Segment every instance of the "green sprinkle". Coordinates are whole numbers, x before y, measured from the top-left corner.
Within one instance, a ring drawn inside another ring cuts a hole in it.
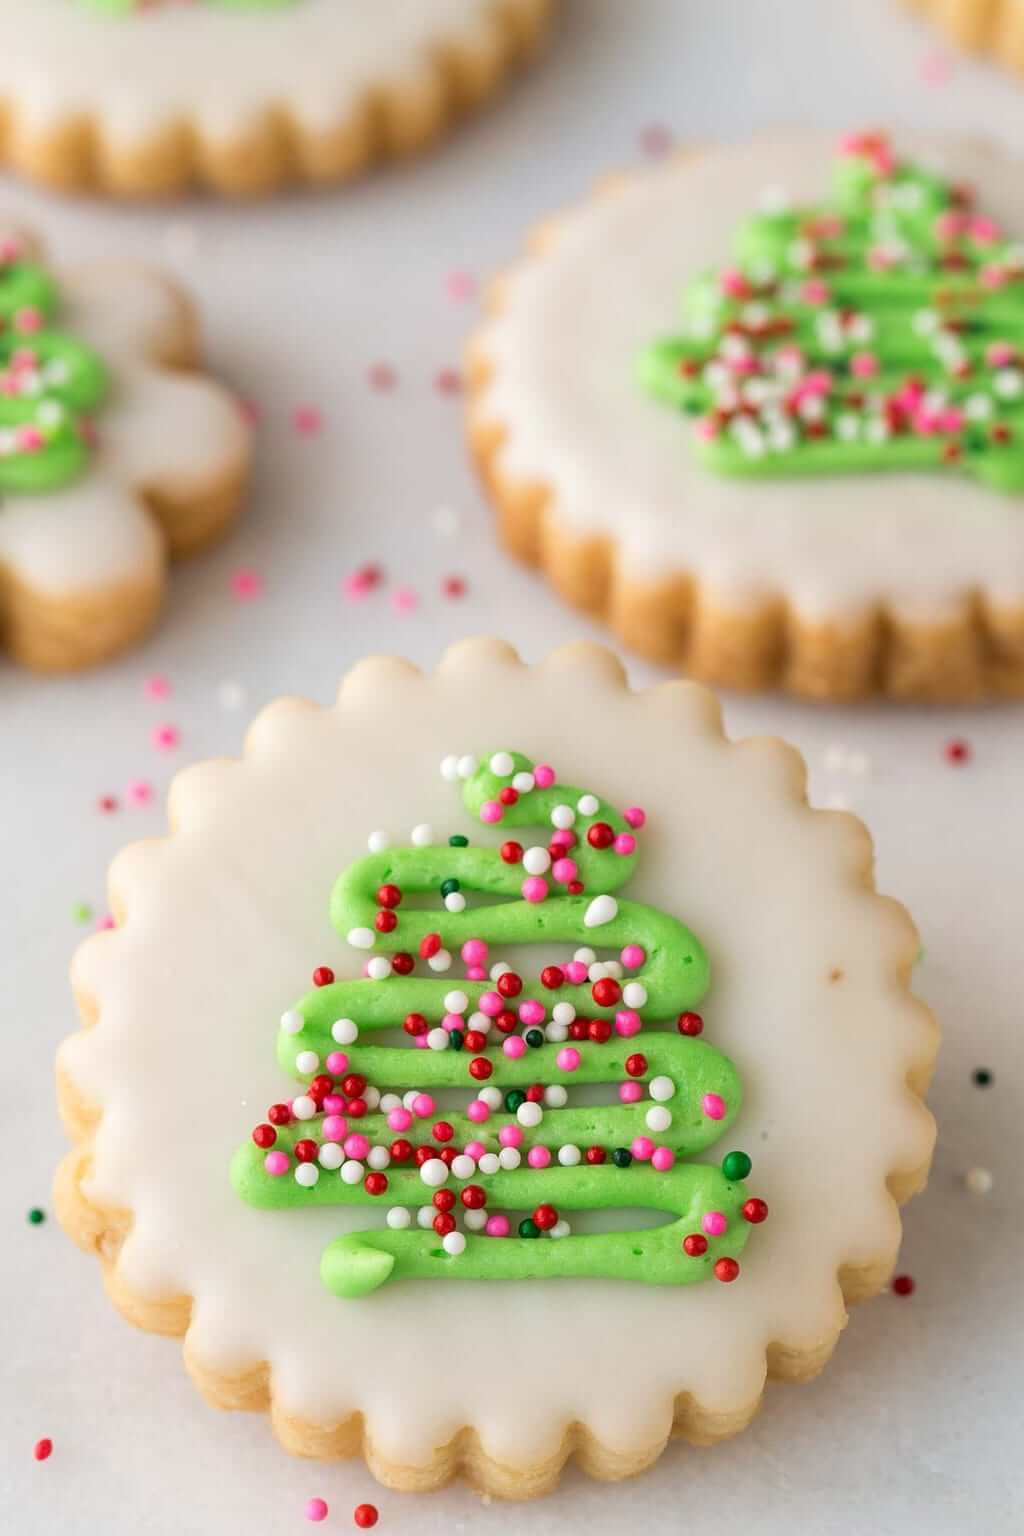
[[[460,883],[458,879],[452,878],[448,878],[441,883],[440,892],[443,898],[460,891]]]
[[[463,1048],[464,1042],[464,1034],[461,1030],[453,1029],[448,1034],[450,1048],[460,1052]]]
[[[531,1239],[540,1237],[540,1230],[535,1221],[531,1217],[526,1217],[519,1223],[518,1230],[520,1237]]]
[[[465,835],[457,834],[449,836],[448,843],[450,847],[465,847],[469,845],[469,839]]]
[[[733,1182],[745,1179],[750,1173],[752,1166],[752,1160],[746,1153],[736,1150],[725,1155],[722,1164],[722,1171],[727,1180]]]
[[[506,1109],[510,1113],[515,1114],[520,1106],[527,1101],[525,1093],[517,1089],[513,1089],[506,1093],[504,1101]]]
[[[633,1159],[632,1154],[628,1149],[620,1147],[613,1150],[612,1155],[613,1164],[621,1168],[629,1167]]]
[[[544,1034],[540,1029],[532,1028],[525,1033],[524,1038],[528,1046],[534,1048],[538,1048],[544,1044]]]
[[[46,1221],[46,1213],[42,1208],[36,1207],[31,1207],[27,1214],[27,1219],[30,1224],[36,1226],[40,1225]]]
[[[72,910],[72,920],[77,924],[84,925],[91,921],[94,914],[92,908],[88,903],[80,902],[73,905]]]

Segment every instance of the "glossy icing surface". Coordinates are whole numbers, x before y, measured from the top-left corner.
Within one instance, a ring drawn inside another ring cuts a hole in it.
[[[61,1065],[83,1097],[103,1109],[86,1196],[134,1211],[134,1227],[118,1262],[124,1283],[148,1296],[194,1295],[188,1351],[210,1368],[230,1370],[269,1360],[281,1408],[325,1423],[359,1409],[381,1454],[410,1463],[470,1422],[488,1447],[515,1465],[548,1451],[568,1422],[585,1421],[609,1447],[639,1450],[668,1430],[675,1394],[689,1389],[711,1410],[736,1411],[758,1395],[771,1341],[809,1348],[834,1332],[844,1316],[836,1268],[893,1254],[900,1223],[884,1182],[891,1169],[920,1167],[931,1147],[932,1123],[903,1085],[908,1065],[930,1055],[930,1026],[895,979],[912,939],[904,923],[860,884],[864,832],[846,818],[808,813],[800,802],[798,765],[777,743],[725,744],[708,694],[679,682],[637,696],[625,692],[608,654],[582,648],[526,670],[492,642],[457,647],[429,681],[399,662],[367,662],[349,676],[336,709],[283,701],[257,719],[244,764],[205,764],[182,775],[172,792],[173,839],[125,851],[111,876],[125,926],[88,942],[76,961],[75,985],[100,1003],[100,1023],[62,1048]],[[462,828],[436,764],[465,745],[470,722],[474,741],[512,740],[532,757],[549,754],[570,784],[598,783],[611,804],[649,807],[649,842],[633,883],[637,900],[679,915],[706,945],[714,978],[704,1037],[736,1063],[745,1097],[728,1144],[749,1149],[772,1218],[748,1245],[738,1283],[658,1290],[590,1280],[428,1286],[413,1280],[340,1305],[319,1282],[320,1253],[336,1237],[366,1226],[366,1207],[255,1212],[237,1199],[226,1173],[235,1147],[282,1089],[274,1048],[280,1014],[294,1003],[295,981],[323,963],[345,978],[361,970],[328,921],[328,900],[339,870],[365,854],[368,827],[399,843],[425,821],[442,837]],[[490,1337],[497,1323],[503,1339],[520,1342],[546,1360],[542,1390],[530,1370],[505,1372],[500,1393],[465,1340]]]
[[[556,517],[574,531],[611,533],[631,573],[664,576],[666,568],[694,574],[721,607],[740,609],[774,596],[787,596],[804,619],[863,614],[884,599],[911,618],[936,619],[957,610],[980,588],[997,607],[1024,603],[1024,519],[1014,497],[982,494],[968,480],[907,471],[893,484],[872,476],[815,476],[751,483],[710,474],[697,461],[678,421],[636,384],[637,353],[676,321],[687,282],[728,259],[737,225],[768,196],[784,191],[795,203],[819,202],[827,189],[834,142],[825,136],[709,150],[636,176],[560,219],[542,253],[516,266],[503,287],[504,310],[483,329],[482,348],[495,370],[480,404],[481,415],[509,429],[498,463],[512,479],[540,480],[554,487]],[[910,139],[905,148],[915,159],[975,188],[980,203],[1009,231],[1024,229],[1024,194],[1014,166],[987,149],[922,145]]]

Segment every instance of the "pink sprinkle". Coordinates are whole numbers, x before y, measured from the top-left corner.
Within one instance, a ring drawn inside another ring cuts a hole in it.
[[[976,215],[970,219],[970,235],[975,242],[981,244],[992,244],[999,240],[1001,232],[996,222],[989,217]]]
[[[98,919],[96,925],[97,931],[108,931],[114,929],[116,925],[114,918],[109,914],[105,914]]]
[[[306,1519],[315,1523],[321,1522],[327,1517],[329,1510],[326,1501],[318,1497],[307,1499],[304,1511]]]
[[[802,284],[800,295],[804,302],[814,306],[822,305],[829,302],[830,292],[828,285],[820,279],[811,279]]]
[[[1006,286],[1009,276],[1007,268],[993,264],[981,269],[980,278],[982,286],[990,290],[999,290]]]
[[[501,1146],[506,1147],[518,1148],[522,1143],[524,1138],[522,1129],[517,1125],[510,1125],[502,1128],[499,1133],[499,1142]]]
[[[277,1177],[287,1172],[289,1165],[289,1159],[286,1153],[280,1150],[269,1151],[264,1160],[264,1166],[267,1173],[272,1176]]]
[[[165,724],[155,728],[152,733],[151,740],[158,751],[169,751],[174,749],[180,744],[180,732],[178,727],[172,724]]]
[[[130,804],[141,807],[150,803],[153,797],[153,785],[147,781],[139,780],[133,780],[125,788],[125,798]]]
[[[667,1147],[657,1147],[652,1156],[652,1166],[659,1172],[666,1172],[674,1166],[676,1159],[674,1151]]]
[[[470,273],[464,270],[454,270],[448,274],[445,280],[445,286],[448,297],[454,302],[460,303],[468,301],[476,296],[478,286],[475,277]]]
[[[489,1017],[496,1017],[502,1010],[504,1006],[504,1000],[498,992],[488,991],[481,995],[479,1002],[479,1010]]]
[[[536,1169],[542,1169],[548,1167],[552,1160],[551,1151],[545,1146],[533,1146],[527,1154],[527,1161],[530,1167]]]
[[[504,813],[501,804],[495,801],[487,801],[481,806],[479,814],[481,821],[487,824],[495,824],[501,821]]]
[[[252,399],[239,399],[238,408],[243,420],[253,429],[262,423],[264,413],[260,404]]]
[[[461,1015],[451,1014],[446,1014],[442,1017],[441,1024],[446,1031],[461,1030],[464,1026],[465,1021]]]
[[[895,264],[895,258],[892,252],[881,246],[876,246],[869,250],[867,259],[869,267],[875,271],[885,271],[891,269]]]
[[[370,1149],[370,1143],[367,1137],[359,1133],[354,1133],[346,1137],[343,1145],[347,1157],[359,1160],[365,1158]]]
[[[1001,367],[1009,365],[1014,362],[1016,355],[1015,349],[1009,341],[999,340],[990,344],[985,352],[986,362],[990,367]]]
[[[579,1068],[581,1061],[581,1054],[575,1047],[565,1047],[556,1054],[556,1064],[560,1071],[573,1072]]]
[[[640,135],[640,146],[643,153],[651,159],[662,159],[670,153],[674,145],[674,140],[671,130],[663,124],[653,122],[642,129]]]
[[[31,306],[27,306],[14,313],[14,326],[17,331],[23,334],[29,334],[38,332],[43,329],[44,319],[42,312],[38,308]]]
[[[342,583],[343,595],[352,600],[359,600],[380,585],[384,574],[377,564],[365,564],[346,576]]]
[[[232,594],[240,601],[250,601],[262,596],[264,589],[263,577],[251,567],[241,567],[231,575],[230,583]]]
[[[325,1095],[322,1106],[326,1115],[339,1115],[343,1114],[346,1108],[346,1101],[344,1097],[334,1093]]]
[[[635,944],[629,944],[622,949],[620,956],[621,962],[626,969],[634,970],[639,969],[646,961],[646,952],[642,946]]]
[[[708,1211],[702,1219],[702,1229],[709,1236],[721,1236],[726,1232],[728,1225],[727,1219],[723,1213],[718,1211]]]
[[[575,861],[567,858],[555,860],[552,869],[553,878],[559,883],[566,884],[575,879],[578,873],[578,867]]]
[[[431,1095],[425,1093],[421,1093],[417,1095],[412,1104],[412,1111],[419,1118],[425,1118],[433,1113],[435,1108],[435,1103]]]
[[[45,445],[45,439],[42,433],[36,426],[24,425],[15,429],[15,441],[19,450],[28,453],[40,452]]]
[[[571,985],[581,985],[588,979],[588,967],[581,961],[571,961],[564,966],[564,974]]]
[[[715,1120],[723,1119],[727,1110],[726,1102],[721,1096],[715,1093],[708,1093],[703,1096],[702,1104],[703,1112],[706,1117]]]
[[[302,437],[311,437],[319,434],[323,425],[322,415],[319,409],[311,405],[302,405],[295,408],[292,414],[292,424],[296,434]]]
[[[397,386],[397,372],[387,363],[376,363],[368,371],[367,378],[370,388],[377,392],[390,392]]]
[[[339,1051],[333,1051],[326,1057],[326,1066],[328,1071],[333,1075],[338,1076],[346,1071],[348,1064],[348,1058],[346,1053]]]
[[[552,832],[550,840],[550,845],[559,847],[566,850],[570,849],[576,844],[577,840],[576,834],[570,829],[563,829],[559,828]]]
[[[875,376],[879,370],[879,361],[877,355],[870,353],[857,353],[850,360],[851,373],[857,378],[869,378]]]
[[[534,776],[536,787],[543,789],[550,788],[555,782],[556,777],[554,769],[550,765],[542,764],[534,767]]]
[[[626,809],[623,813],[624,818],[628,825],[635,830],[639,830],[643,828],[646,822],[646,813],[642,808],[634,806]]]
[[[541,903],[547,898],[549,888],[547,881],[541,876],[528,876],[522,885],[521,890],[522,895],[525,900],[532,903]]]
[[[483,981],[487,979],[487,973],[485,967],[472,965],[467,967],[467,979],[478,981]]]
[[[435,376],[434,387],[439,394],[450,396],[458,395],[461,391],[462,385],[461,376],[457,370],[449,367],[439,370]]]
[[[521,1036],[511,1035],[504,1040],[502,1048],[505,1055],[512,1060],[520,1059],[526,1053],[527,1047]]]
[[[487,1121],[490,1115],[489,1107],[484,1101],[477,1099],[470,1102],[466,1109],[467,1117],[475,1124],[481,1124]]]
[[[719,283],[723,293],[730,298],[744,299],[750,297],[751,290],[746,278],[736,269],[727,268],[722,271],[719,277]]]
[[[620,1010],[616,1015],[615,1028],[618,1035],[625,1038],[631,1038],[641,1031],[642,1025],[641,1016],[634,1010]]]
[[[391,1130],[399,1133],[409,1129],[413,1122],[413,1117],[410,1111],[403,1107],[391,1109],[387,1116],[387,1122]]]
[[[539,1001],[527,999],[518,1008],[519,1017],[523,1024],[529,1026],[539,1025],[544,1022],[546,1014],[545,1008]]]
[[[636,849],[636,840],[631,834],[625,833],[621,833],[616,836],[613,843],[614,851],[621,856],[628,856],[633,854]]]
[[[485,1228],[486,1235],[498,1238],[503,1238],[508,1236],[510,1232],[510,1222],[506,1216],[496,1215],[488,1218]]]
[[[463,944],[460,953],[464,963],[475,965],[485,964],[488,957],[488,944],[481,939],[469,939]]]
[[[953,67],[951,59],[948,55],[938,50],[930,50],[922,55],[919,64],[919,75],[922,82],[927,85],[938,86],[945,84],[949,81],[953,73]]]
[[[160,700],[168,697],[171,692],[171,685],[169,680],[164,674],[153,674],[144,681],[144,690],[147,697],[153,700]]]
[[[415,588],[407,585],[403,585],[395,588],[391,596],[391,606],[398,614],[406,614],[414,612],[419,604],[419,595]]]
[[[322,1124],[322,1135],[324,1140],[335,1142],[343,1142],[347,1133],[347,1119],[341,1114],[331,1114],[324,1117]]]
[[[465,1149],[466,1154],[477,1161],[486,1153],[486,1147],[481,1141],[474,1140],[467,1143]]]
[[[633,1139],[631,1149],[633,1156],[640,1161],[647,1161],[651,1159],[655,1150],[654,1143],[648,1137],[640,1136]]]
[[[465,579],[459,576],[448,576],[443,579],[441,585],[441,592],[443,597],[454,600],[462,598],[466,594],[467,586]]]
[[[619,1085],[618,1093],[620,1101],[624,1103],[634,1103],[640,1101],[643,1096],[643,1088],[640,1083],[633,1081],[625,1081]]]

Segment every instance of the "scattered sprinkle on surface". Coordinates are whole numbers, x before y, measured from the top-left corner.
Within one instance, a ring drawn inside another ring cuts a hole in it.
[[[947,741],[944,748],[944,756],[949,763],[956,766],[964,765],[971,758],[971,750],[970,745],[966,739],[961,737],[954,737]]]
[[[891,1288],[895,1296],[904,1297],[910,1296],[915,1290],[915,1282],[912,1276],[908,1274],[900,1274],[893,1277]]]
[[[27,1220],[30,1225],[37,1226],[42,1225],[46,1219],[46,1213],[43,1208],[36,1206],[32,1206],[27,1213]]]
[[[47,1438],[41,1438],[35,1444],[33,1448],[33,1456],[36,1461],[44,1461],[48,1459],[52,1453],[53,1449],[53,1443],[51,1439]]]
[[[260,573],[251,567],[241,567],[234,572],[230,579],[230,586],[233,596],[240,601],[251,601],[263,595],[264,589],[264,581]]]
[[[156,701],[167,698],[172,690],[170,681],[164,674],[153,674],[145,679],[143,687],[145,695],[149,699]]]
[[[459,599],[466,595],[467,585],[465,578],[455,575],[444,577],[441,584],[442,595],[448,599]]]
[[[357,1528],[364,1529],[370,1529],[377,1524],[379,1517],[379,1512],[374,1504],[364,1503],[356,1506],[353,1512],[353,1521]]]
[[[642,129],[640,135],[640,147],[643,154],[650,158],[658,159],[663,158],[671,152],[674,146],[674,137],[670,129],[666,125],[659,123],[652,123]]]
[[[371,366],[367,374],[367,380],[371,389],[377,392],[391,392],[397,387],[398,379],[396,371],[387,363],[379,362]]]
[[[301,437],[312,437],[318,435],[323,427],[323,421],[322,414],[318,408],[312,405],[304,404],[295,408],[292,414],[292,423],[295,433]]]
[[[172,751],[179,746],[181,739],[180,728],[171,723],[164,723],[154,728],[151,738],[154,747],[159,751]]]
[[[972,1080],[975,1086],[982,1088],[986,1088],[991,1086],[994,1079],[994,1075],[990,1069],[981,1067],[975,1069],[972,1075]]]
[[[326,1519],[329,1512],[328,1502],[319,1497],[314,1497],[307,1500],[304,1509],[305,1517],[308,1521],[319,1523]]]
[[[964,1177],[965,1186],[970,1194],[978,1196],[984,1196],[990,1193],[993,1187],[994,1180],[991,1171],[983,1167],[975,1167],[968,1170]]]

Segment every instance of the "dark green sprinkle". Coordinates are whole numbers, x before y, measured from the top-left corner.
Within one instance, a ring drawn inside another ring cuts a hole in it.
[[[464,1034],[462,1030],[454,1029],[449,1032],[449,1042],[450,1048],[460,1052],[463,1048],[464,1044]]]
[[[460,882],[454,878],[448,878],[441,882],[440,891],[443,898],[460,890]]]
[[[617,1166],[623,1168],[630,1166],[632,1160],[632,1153],[627,1149],[622,1147],[613,1149],[612,1156],[613,1163]]]
[[[449,837],[448,842],[450,847],[466,847],[469,843],[469,839],[465,835],[459,834],[454,834]]]
[[[525,1093],[518,1089],[514,1089],[507,1092],[504,1100],[505,1106],[508,1112],[514,1114],[522,1104],[526,1102],[526,1097]]]
[[[31,1207],[27,1214],[27,1219],[30,1224],[35,1225],[41,1225],[46,1219],[46,1213],[42,1208],[36,1207]]]
[[[743,1180],[749,1175],[752,1167],[752,1159],[743,1151],[733,1151],[725,1155],[722,1164],[722,1170],[725,1178],[731,1182]]]
[[[532,1239],[540,1237],[540,1230],[535,1221],[531,1217],[526,1217],[519,1223],[518,1230],[520,1237]]]
[[[538,1048],[544,1044],[544,1034],[540,1029],[532,1028],[525,1032],[524,1038],[528,1046],[534,1048]]]
[[[991,1085],[993,1080],[993,1074],[988,1068],[977,1068],[972,1075],[972,1080],[977,1087],[987,1087]]]

